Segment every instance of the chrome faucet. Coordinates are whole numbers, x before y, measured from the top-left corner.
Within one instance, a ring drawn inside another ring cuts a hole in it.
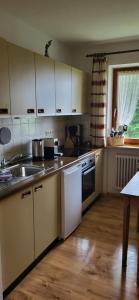
[[[6,164],[5,158],[3,157],[0,164],[2,169],[5,167],[5,162]]]
[[[23,159],[23,155],[22,154],[18,154],[13,156],[8,160],[4,160],[6,159],[3,157],[0,164],[1,166],[1,168],[3,168],[9,164],[13,163],[14,162],[19,161],[22,157]]]

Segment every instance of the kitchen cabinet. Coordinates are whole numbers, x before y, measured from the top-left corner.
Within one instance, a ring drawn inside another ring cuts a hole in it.
[[[0,201],[0,240],[1,248],[2,268],[3,288],[6,289],[26,268],[33,262],[34,256],[34,240],[33,217],[33,204],[32,189],[28,188]]]
[[[55,84],[54,65],[54,61],[51,59],[38,54],[35,54],[35,61],[36,81],[36,93],[37,111],[37,115],[40,116],[55,115]]]
[[[4,290],[39,256],[60,234],[60,174],[57,173],[35,184],[0,201],[0,241],[1,249],[2,271],[3,286]]]
[[[9,77],[8,60],[8,49],[6,40],[0,39],[0,116],[4,116],[4,117],[10,114],[10,100],[9,83]]]
[[[58,215],[60,199],[59,200],[60,195],[59,186],[60,186],[59,181],[59,174],[54,174],[56,175],[51,176],[46,179],[41,181],[33,186],[34,202],[34,226],[35,226],[34,230],[35,234],[35,258],[36,258],[57,238],[59,233],[58,226]]]
[[[55,78],[56,96],[56,115],[66,115],[71,114],[71,66],[69,66],[60,62],[56,61],[55,62]]]
[[[79,114],[86,113],[88,108],[88,104],[87,103],[88,99],[87,98],[87,73],[84,72],[78,69],[74,68],[72,68],[72,114]]]
[[[0,38],[0,72],[1,76],[0,85],[0,116],[12,115],[17,117],[28,116],[44,116],[81,114],[87,112],[87,98],[86,94],[87,88],[87,74],[82,71],[65,64],[51,59],[10,43],[8,43],[4,40]]]
[[[35,89],[35,75],[34,56],[33,52],[9,43],[8,45],[9,61],[10,86],[11,106],[11,114],[16,116],[29,115],[35,115],[36,111]]]
[[[98,196],[101,192],[102,194],[103,188],[103,149],[99,149],[101,150],[97,150],[96,157],[96,165],[95,180],[95,188],[96,196]]]

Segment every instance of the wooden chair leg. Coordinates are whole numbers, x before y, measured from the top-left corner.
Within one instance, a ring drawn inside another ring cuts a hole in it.
[[[129,198],[125,198],[124,201],[124,207],[123,224],[123,245],[122,262],[122,267],[125,268],[127,263],[127,256],[128,242],[129,232],[129,228],[130,212],[130,200]]]

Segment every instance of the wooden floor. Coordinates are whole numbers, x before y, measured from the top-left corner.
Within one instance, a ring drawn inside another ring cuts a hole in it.
[[[15,290],[4,299],[9,300],[41,300],[45,299],[52,300],[112,300],[132,300],[139,299],[139,289],[136,285],[136,262],[137,258],[136,247],[136,237],[135,218],[136,214],[133,210],[130,227],[130,237],[128,255],[128,264],[126,274],[122,274],[121,270],[122,252],[122,227],[123,205],[122,200],[117,198],[100,198],[84,216],[82,223],[74,233],[64,242],[51,251],[15,289]]]

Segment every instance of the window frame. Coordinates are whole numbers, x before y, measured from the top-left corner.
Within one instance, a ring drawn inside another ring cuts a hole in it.
[[[112,127],[115,128],[116,128],[117,112],[117,87],[118,77],[118,73],[122,71],[134,71],[138,70],[139,72],[139,66],[131,66],[133,67],[128,67],[114,68],[113,71],[113,78],[112,95],[112,121],[111,119]],[[139,138],[125,138],[125,144],[139,145]]]

